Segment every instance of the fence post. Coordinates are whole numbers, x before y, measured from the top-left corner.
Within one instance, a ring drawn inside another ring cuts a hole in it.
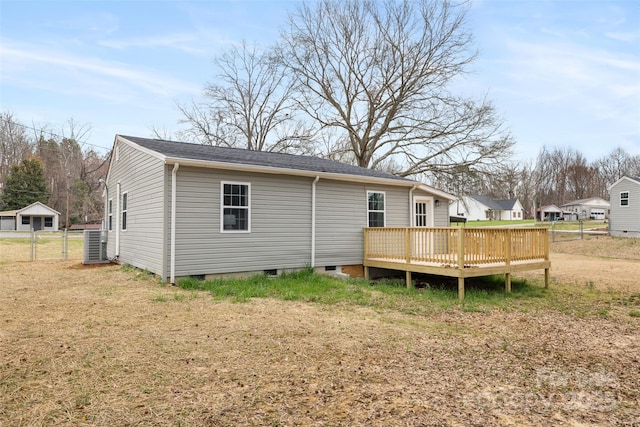
[[[31,242],[30,249],[30,261],[34,261],[35,255],[36,255],[35,250],[35,233],[32,228],[31,230],[30,237]]]
[[[580,219],[579,224],[579,230],[580,240],[583,240],[583,221],[584,220]]]
[[[66,261],[68,257],[68,228],[65,228],[65,230],[63,236],[63,260],[65,260]]]

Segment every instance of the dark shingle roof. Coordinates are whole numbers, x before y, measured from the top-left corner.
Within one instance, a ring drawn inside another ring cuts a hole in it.
[[[512,199],[496,200],[486,196],[476,195],[468,195],[472,198],[483,204],[493,210],[512,210],[517,202],[517,199]]]
[[[150,150],[157,152],[167,157],[174,158],[227,163],[289,169],[305,171],[320,172],[407,181],[412,181],[389,173],[314,157],[279,153],[252,151],[243,149],[222,147],[144,138],[120,135],[123,138]]]

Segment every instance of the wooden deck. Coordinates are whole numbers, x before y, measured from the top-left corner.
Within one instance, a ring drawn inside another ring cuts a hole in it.
[[[549,287],[549,241],[547,229],[541,228],[462,228],[454,227],[438,228],[404,227],[402,228],[364,228],[364,258],[365,276],[369,277],[369,267],[374,267],[406,271],[407,286],[411,286],[411,272],[417,272],[458,278],[458,292],[460,300],[464,298],[464,278],[501,274],[505,274],[505,287],[507,292],[511,292],[511,274],[515,272],[539,269],[545,269],[545,287]]]

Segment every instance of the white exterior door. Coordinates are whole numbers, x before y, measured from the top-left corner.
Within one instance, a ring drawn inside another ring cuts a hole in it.
[[[418,227],[434,227],[433,202],[433,198],[429,197],[414,197],[414,211],[413,226]]]
[[[413,227],[434,227],[433,202],[433,198],[429,197],[415,197],[413,203]],[[423,231],[412,231],[412,257],[419,259],[430,256],[433,252],[433,234],[427,230]]]

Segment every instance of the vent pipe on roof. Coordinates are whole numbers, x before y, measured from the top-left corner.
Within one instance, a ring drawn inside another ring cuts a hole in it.
[[[176,245],[175,241],[176,231],[176,204],[177,182],[176,183],[177,172],[179,168],[179,163],[175,163],[172,170],[171,191],[171,221],[170,264],[170,283],[175,285],[175,257]]]

